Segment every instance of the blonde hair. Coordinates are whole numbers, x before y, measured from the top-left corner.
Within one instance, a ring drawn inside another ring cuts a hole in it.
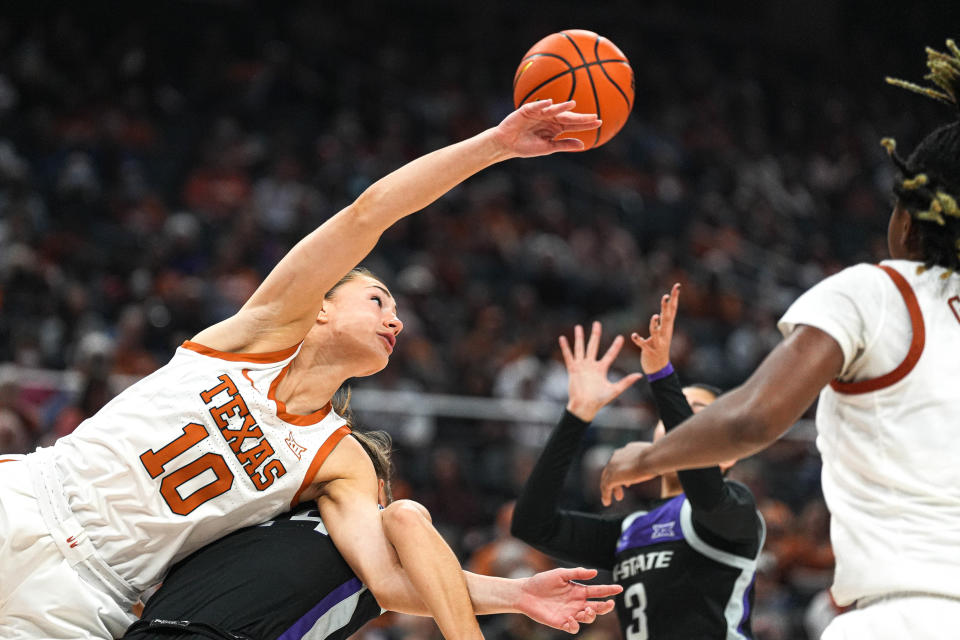
[[[324,296],[324,299],[328,299],[332,298],[338,288],[350,281],[362,276],[370,277],[383,283],[383,280],[367,268],[362,266],[357,266],[352,269],[346,274],[332,287],[328,290]]]

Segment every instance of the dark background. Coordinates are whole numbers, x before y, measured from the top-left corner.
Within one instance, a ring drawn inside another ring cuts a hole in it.
[[[564,402],[566,383],[554,344],[574,324],[602,318],[608,336],[644,327],[659,297],[675,280],[685,284],[672,358],[684,379],[731,387],[742,381],[777,341],[776,319],[804,289],[848,264],[883,259],[893,171],[878,139],[892,134],[906,151],[956,111],[884,84],[886,74],[921,82],[927,45],[940,49],[960,16],[958,3],[794,2],[512,2],[420,2],[316,2],[8,3],[0,17],[0,362],[11,364],[0,372],[0,452],[25,451],[68,433],[129,381],[162,365],[181,341],[235,311],[292,243],[356,197],[369,183],[414,157],[492,126],[510,111],[512,76],[526,49],[545,35],[566,28],[590,28],[614,41],[633,63],[637,90],[633,117],[612,142],[591,152],[509,163],[490,169],[389,232],[367,262],[397,294],[406,328],[389,369],[353,388]],[[526,571],[546,563],[490,526],[522,483],[549,427],[518,415],[515,421],[397,416],[354,405],[363,425],[390,430],[397,441],[397,493],[423,499],[462,560],[498,573]],[[801,638],[832,609],[817,609],[832,568],[815,448],[802,433],[741,464],[734,474],[754,489],[771,529],[756,591],[755,627],[760,639]],[[569,487],[569,506],[597,510],[593,476],[613,446],[646,433],[646,423],[633,432],[593,430]],[[511,616],[487,620],[488,638],[530,637],[538,633]],[[431,632],[395,618],[393,630],[369,631],[391,638]],[[651,409],[642,382],[620,404]],[[618,363],[623,372],[638,369],[637,353],[627,348]],[[598,625],[597,638],[618,633]],[[656,493],[652,483],[635,495]]]

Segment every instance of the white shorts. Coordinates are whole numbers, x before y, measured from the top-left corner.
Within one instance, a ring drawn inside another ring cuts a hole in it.
[[[134,619],[113,597],[80,574],[87,569],[81,563],[75,568],[60,551],[42,517],[31,479],[22,456],[0,455],[0,460],[14,460],[0,463],[0,638],[7,640],[46,638],[51,639],[109,639],[121,636]]]
[[[912,640],[956,640],[960,626],[960,601],[949,598],[924,595],[905,595],[880,601],[860,609],[856,609],[840,615],[832,621],[822,635],[820,640],[902,640],[908,638]]]

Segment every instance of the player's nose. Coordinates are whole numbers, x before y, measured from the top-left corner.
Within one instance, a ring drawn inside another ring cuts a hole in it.
[[[385,323],[390,329],[394,334],[396,336],[400,334],[404,326],[402,321],[395,314],[392,318]]]

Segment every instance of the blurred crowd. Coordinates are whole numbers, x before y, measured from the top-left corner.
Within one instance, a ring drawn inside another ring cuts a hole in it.
[[[517,14],[499,2],[485,12],[420,1],[388,20],[366,15],[368,4],[292,3],[283,10],[245,2],[180,2],[134,18],[105,7],[27,11],[0,18],[0,363],[75,372],[81,381],[75,390],[32,387],[10,373],[0,383],[0,452],[26,451],[68,433],[111,398],[121,381],[147,374],[166,362],[177,345],[201,329],[235,312],[289,247],[389,171],[430,150],[493,126],[512,109],[510,83],[516,63],[536,39],[566,26],[590,27],[610,37],[632,60],[638,93],[632,118],[613,142],[589,153],[511,162],[486,171],[387,233],[365,264],[386,281],[397,298],[405,329],[389,368],[354,387],[564,402],[567,387],[555,340],[575,324],[602,319],[607,336],[641,329],[672,282],[684,284],[672,359],[683,379],[730,387],[742,381],[779,339],[775,320],[805,288],[850,263],[883,259],[892,170],[878,139],[893,134],[910,146],[945,114],[882,84],[886,73],[922,76],[922,52],[892,48],[881,33],[848,33],[837,51],[772,44],[746,21],[736,37],[693,28],[664,3],[653,3],[654,26],[624,25],[613,10],[573,25]],[[498,575],[519,575],[554,565],[508,535],[510,507],[546,435],[544,426],[476,420],[434,420],[426,428],[414,420],[391,422],[353,407],[365,427],[387,429],[397,438],[396,494],[422,500],[467,567]],[[784,440],[733,472],[755,492],[770,529],[755,595],[754,629],[762,640],[812,637],[836,610],[825,593],[832,571],[827,512],[819,492],[819,460],[809,438]],[[613,447],[635,434],[594,432],[568,485],[570,508],[600,509],[595,478]],[[433,625],[396,617],[365,632],[367,638],[427,638]],[[486,620],[489,638],[556,638],[510,615]],[[610,616],[581,635],[602,639],[619,637]],[[650,408],[642,381],[621,402]],[[617,364],[624,372],[638,369],[638,353],[627,350]],[[657,493],[652,482],[632,492],[635,499]]]

